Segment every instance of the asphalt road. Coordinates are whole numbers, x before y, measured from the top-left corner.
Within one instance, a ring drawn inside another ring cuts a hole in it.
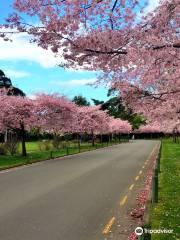
[[[101,235],[103,226],[112,215],[116,204],[127,189],[157,142],[155,141],[139,141],[118,145],[111,147],[67,157],[57,160],[52,160],[26,167],[0,173],[0,240],[97,240]]]

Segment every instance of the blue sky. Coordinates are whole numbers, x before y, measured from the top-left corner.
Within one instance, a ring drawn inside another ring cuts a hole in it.
[[[42,49],[38,47],[34,44],[30,44],[27,40],[27,37],[22,34],[11,37],[13,38],[13,42],[5,42],[0,38],[0,69],[2,69],[8,77],[10,77],[14,85],[20,88],[29,96],[33,96],[37,92],[43,92],[50,93],[57,92],[70,98],[80,94],[84,96],[89,100],[93,98],[101,100],[107,100],[107,90],[105,87],[101,87],[95,88],[86,84],[91,83],[96,80],[96,72],[90,72],[82,71],[64,70],[56,65],[61,61],[54,57],[51,51],[47,51]],[[11,10],[10,6],[13,0],[1,0],[0,17],[0,24],[3,20]],[[152,8],[157,4],[158,0],[151,0],[148,11]]]
[[[26,37],[21,34],[21,35],[13,37],[13,43],[9,42],[5,42],[0,39],[0,69],[2,69],[8,77],[10,77],[14,85],[22,89],[27,95],[32,96],[37,92],[45,92],[50,93],[57,92],[70,98],[80,94],[84,96],[89,100],[93,98],[101,100],[103,99],[107,99],[107,89],[103,87],[99,87],[97,88],[87,85],[87,83],[91,83],[96,80],[96,76],[95,72],[77,71],[69,70],[65,70],[57,66],[59,61],[55,58],[51,52],[42,49],[33,44],[28,43]],[[11,10],[10,6],[13,0],[1,0],[3,4],[0,9],[0,24],[3,20]]]

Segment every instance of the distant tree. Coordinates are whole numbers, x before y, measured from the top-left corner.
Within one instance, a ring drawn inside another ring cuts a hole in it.
[[[100,110],[100,107],[94,106],[82,106],[78,108],[77,117],[76,127],[75,131],[79,134],[86,133],[90,134],[92,137],[92,146],[96,145],[95,144],[95,135],[104,133],[107,131],[109,131],[109,125],[108,116],[106,112]]]
[[[114,117],[115,118],[119,118],[124,120],[128,120],[132,125],[133,129],[136,129],[140,127],[140,125],[145,123],[145,119],[142,116],[138,115],[131,110],[133,109],[128,108],[123,105],[122,99],[118,96],[114,96],[105,102],[94,99],[92,99],[95,105],[101,105],[101,109],[103,110],[107,110],[109,115]],[[109,93],[109,97],[111,94],[112,93]]]
[[[132,113],[132,120],[128,120],[133,124],[133,128],[135,129],[139,129],[140,126],[146,123],[146,122],[145,118],[139,115],[134,113],[133,115]]]
[[[12,87],[12,83],[10,79],[6,77],[3,71],[1,69],[0,72],[0,88],[8,88]]]
[[[20,96],[25,97],[25,93],[20,89],[13,86],[11,80],[5,76],[4,72],[1,69],[0,72],[0,89],[5,89],[8,96]]]
[[[86,98],[81,95],[78,95],[74,97],[72,101],[76,103],[76,105],[81,106],[90,106],[90,104],[87,100]]]
[[[4,72],[1,70],[0,71],[0,77],[5,76]]]
[[[91,100],[94,102],[94,105],[97,105],[95,106],[100,105],[104,104],[104,101],[99,100],[95,99],[94,99]]]

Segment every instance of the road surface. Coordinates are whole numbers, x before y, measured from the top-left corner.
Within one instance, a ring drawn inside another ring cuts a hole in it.
[[[52,160],[29,166],[0,173],[0,240],[95,240],[102,239],[102,230],[107,221],[113,214],[116,204],[123,195],[140,169],[143,163],[151,152],[157,141],[141,140],[137,140],[132,142],[118,145],[94,151]]]

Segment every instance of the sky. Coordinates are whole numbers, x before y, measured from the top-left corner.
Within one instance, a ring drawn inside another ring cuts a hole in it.
[[[95,72],[91,72],[80,70],[65,70],[57,65],[61,62],[61,59],[55,58],[53,54],[50,50],[44,50],[36,45],[28,42],[27,37],[23,34],[12,36],[13,42],[6,42],[0,39],[0,69],[4,71],[7,76],[11,79],[14,86],[18,87],[24,91],[28,95],[26,96],[32,97],[38,92],[54,93],[55,92],[68,97],[71,99],[76,95],[82,95],[90,101],[92,97],[99,100],[107,100],[107,89],[104,87],[100,87],[96,88],[88,84],[95,82],[97,78],[97,74]],[[8,13],[11,12],[11,8],[12,0],[1,0],[0,11],[0,23],[2,23],[4,18],[7,17]],[[149,0],[149,4],[146,10],[148,12],[152,10],[157,6],[158,0]]]

